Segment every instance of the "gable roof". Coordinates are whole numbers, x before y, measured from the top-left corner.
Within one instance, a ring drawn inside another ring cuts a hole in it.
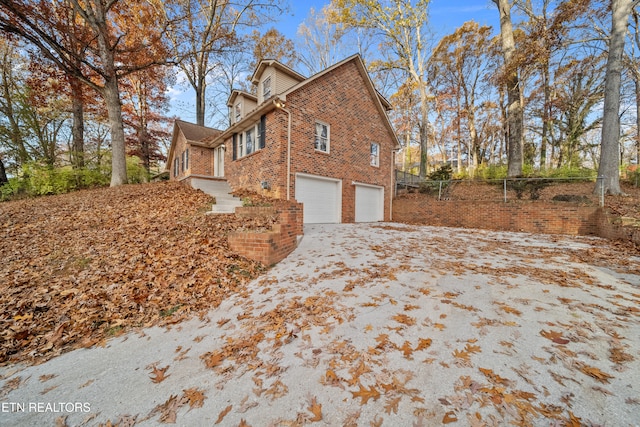
[[[355,54],[347,58],[320,72],[314,75],[279,95],[279,97],[285,102],[287,94],[291,93],[308,84],[320,78],[338,68],[350,62],[354,62],[363,78],[368,91],[373,99],[386,127],[395,143],[395,148],[400,149],[400,143],[393,127],[387,115],[388,111],[392,110],[391,103],[377,91],[371,79],[360,54]]]
[[[179,129],[187,140],[191,143],[196,142],[200,142],[205,139],[216,135],[222,132],[220,130],[199,125],[180,120],[175,120],[175,125],[174,130]]]
[[[299,81],[304,81],[306,77],[290,68],[278,61],[273,59],[263,59],[259,63],[250,80],[253,84],[257,84],[259,80],[266,68],[270,66],[275,68],[280,71]]]
[[[336,69],[350,62],[354,62],[359,72],[363,78],[368,91],[369,92],[392,139],[395,143],[395,149],[400,148],[400,144],[394,129],[387,115],[387,111],[392,109],[390,102],[385,98],[376,90],[363,62],[362,58],[359,54],[355,54],[306,79],[292,70],[280,63],[274,60],[262,60],[252,79],[252,80],[262,72],[264,68],[258,73],[261,67],[266,67],[270,65],[277,64],[282,69],[298,75],[303,80],[289,89],[279,95],[274,99],[263,103],[259,105],[247,114],[241,121],[234,123],[224,131],[209,137],[202,141],[206,146],[211,147],[221,144],[228,137],[251,121],[255,120],[261,115],[277,108],[275,103],[282,102],[286,102],[286,96],[291,93],[326,75]]]
[[[173,159],[177,137],[181,132],[184,137],[190,145],[207,146],[204,142],[206,139],[213,138],[222,133],[222,131],[217,129],[207,127],[188,122],[177,119],[174,121],[174,125],[171,143],[165,166],[165,170],[171,170],[171,166]]]
[[[227,104],[228,107],[232,107],[235,102],[236,99],[240,96],[242,96],[246,98],[255,102],[257,102],[257,97],[254,95],[245,91],[239,90],[233,90],[231,94],[228,99]]]

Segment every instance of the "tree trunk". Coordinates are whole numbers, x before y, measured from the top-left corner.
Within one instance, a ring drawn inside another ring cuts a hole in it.
[[[633,4],[633,0],[611,0],[612,23],[605,79],[605,92],[603,114],[600,160],[598,171],[598,179],[594,190],[594,194],[621,194],[619,175],[620,151],[619,147],[620,131],[620,115],[619,117],[622,58],[628,21]]]
[[[543,111],[543,119],[540,152],[540,169],[544,171],[547,167],[547,148],[549,144],[549,135],[552,129],[552,118],[551,95],[549,69],[548,60],[540,72],[542,72],[544,96]]]
[[[72,104],[72,116],[73,120],[72,127],[72,147],[71,160],[74,168],[80,168],[84,167],[84,128],[83,105],[83,96],[82,83],[73,77],[70,81]]]
[[[127,184],[126,153],[124,131],[120,99],[116,77],[114,76],[105,82],[103,93],[107,109],[110,128],[112,155],[112,162],[111,187]]]
[[[6,170],[4,164],[2,160],[2,158],[0,158],[0,187],[7,183],[8,183],[8,178],[6,174]]]
[[[636,139],[635,143],[636,157],[636,165],[640,165],[640,77],[635,80],[636,100]]]
[[[507,173],[508,177],[516,177],[522,175],[523,160],[523,145],[522,141],[523,129],[523,113],[521,92],[516,64],[514,64],[515,41],[514,40],[510,11],[511,7],[508,0],[493,0],[499,10],[502,47],[505,62],[506,76],[506,83],[508,103],[507,112],[507,128],[508,134],[507,151],[508,169]]]
[[[421,113],[421,120],[419,129],[420,133],[420,161],[419,176],[425,179],[429,171],[428,158],[428,142],[429,134],[428,103],[428,96],[425,87],[421,87],[420,91],[421,103],[420,107]],[[423,82],[421,86],[425,86]]]
[[[199,84],[193,87],[196,93],[196,123],[201,126],[205,126],[205,113],[206,109],[205,98],[206,88],[204,78],[199,79]]]

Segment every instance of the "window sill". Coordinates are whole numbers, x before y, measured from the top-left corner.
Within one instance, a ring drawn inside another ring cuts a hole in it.
[[[250,158],[256,155],[261,152],[262,152],[263,149],[259,149],[259,150],[253,152],[253,153],[246,155],[242,157],[237,158],[234,160],[233,160],[234,162],[239,161],[241,161],[245,159]]]

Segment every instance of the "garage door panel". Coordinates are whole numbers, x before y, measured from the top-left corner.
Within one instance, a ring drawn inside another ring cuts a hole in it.
[[[384,188],[380,187],[365,185],[355,185],[355,222],[376,222],[384,220]]]
[[[304,223],[337,223],[341,222],[341,192],[340,181],[320,177],[304,176],[296,175],[295,193],[295,197],[297,201],[303,204],[303,209]]]

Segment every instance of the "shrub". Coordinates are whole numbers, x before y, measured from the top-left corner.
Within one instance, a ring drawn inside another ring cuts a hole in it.
[[[36,162],[31,162],[22,166],[19,176],[10,179],[8,183],[0,188],[0,200],[15,199],[24,196],[36,196],[66,193],[81,189],[109,185],[109,174],[101,169],[88,167],[74,170],[71,166],[57,167],[40,164]]]
[[[453,172],[451,164],[447,163],[447,164],[442,165],[436,170],[429,174],[427,177],[429,180],[438,181],[447,181],[451,179]]]

